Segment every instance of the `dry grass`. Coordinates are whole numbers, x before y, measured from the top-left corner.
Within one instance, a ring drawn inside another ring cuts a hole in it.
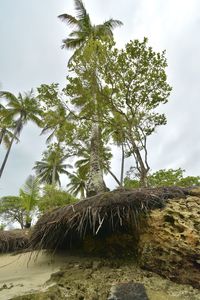
[[[29,240],[29,236],[27,231],[25,230],[13,230],[11,231],[0,231],[0,253],[4,253],[13,252],[24,249],[28,247]]]
[[[114,233],[130,233],[137,236],[141,225],[141,219],[144,223],[144,216],[148,215],[148,211],[158,208],[162,208],[168,199],[179,198],[183,198],[189,193],[186,189],[174,187],[168,188],[146,189],[129,190],[121,189],[97,195],[81,201],[73,205],[69,205],[52,211],[43,215],[36,224],[31,236],[30,245],[33,250],[50,249],[48,250],[64,249],[68,249],[79,244],[87,236],[98,238],[106,237]]]

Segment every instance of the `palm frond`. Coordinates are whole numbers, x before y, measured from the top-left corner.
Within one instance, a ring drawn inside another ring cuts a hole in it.
[[[14,102],[18,102],[18,101],[14,94],[11,93],[7,91],[0,91],[0,96],[1,98],[5,98],[6,100]]]
[[[69,25],[71,26],[75,26],[78,25],[78,20],[74,17],[68,14],[62,14],[57,17],[62,21],[65,22]]]
[[[88,15],[85,7],[82,1],[83,0],[74,0],[75,5],[75,9],[77,12],[77,18],[80,19],[78,20],[83,19]]]
[[[116,27],[124,25],[122,24],[124,23],[119,20],[111,19],[108,20],[103,23],[103,26],[110,28],[112,30],[114,30]]]
[[[55,130],[53,130],[53,132],[47,137],[46,142],[48,144],[53,140],[55,132]]]
[[[72,50],[78,48],[83,44],[85,40],[82,38],[77,39],[75,38],[65,38],[67,39],[63,39],[62,43],[63,41],[63,43],[61,47],[61,48],[72,49]]]
[[[117,27],[123,25],[123,23],[122,22],[118,20],[111,19],[107,21],[106,20],[103,24],[97,25],[95,26],[96,36],[100,38],[103,37],[107,36],[108,37],[112,38],[113,36],[113,30]]]

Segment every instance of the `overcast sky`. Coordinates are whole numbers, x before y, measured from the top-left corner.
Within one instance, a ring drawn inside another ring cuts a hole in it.
[[[173,88],[168,104],[163,106],[162,110],[167,114],[168,124],[159,128],[156,133],[149,140],[148,146],[149,152],[149,163],[153,171],[163,168],[181,168],[186,169],[188,175],[200,175],[200,133],[199,124],[200,106],[199,102],[200,92],[200,0],[194,0],[107,0],[84,0],[85,5],[94,23],[100,23],[112,17],[123,22],[124,26],[115,30],[115,38],[120,48],[131,39],[148,37],[150,45],[157,51],[166,50],[166,55],[168,62],[168,79]],[[65,79],[67,72],[67,62],[71,52],[60,49],[61,41],[70,32],[62,22],[56,17],[64,12],[74,15],[73,0],[0,0],[0,35],[1,39],[0,52],[0,79],[1,89],[10,91],[15,94],[35,88],[44,83],[59,82],[62,88],[65,84]],[[42,152],[45,148],[44,137],[39,136],[40,132],[35,126],[29,125],[24,130],[20,138],[20,143],[13,146],[10,156],[0,183],[0,195],[16,194],[28,175],[32,173],[32,168],[35,161],[40,159]],[[116,173],[119,169],[119,158],[116,152],[113,162],[113,168]],[[0,147],[0,164],[5,153]],[[114,186],[112,181],[108,178],[108,185]]]

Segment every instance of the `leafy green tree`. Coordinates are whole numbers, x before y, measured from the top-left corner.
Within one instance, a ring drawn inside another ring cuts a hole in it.
[[[165,52],[159,53],[154,52],[151,47],[147,47],[147,40],[146,38],[141,42],[137,40],[131,41],[125,45],[125,49],[118,50],[113,44],[104,43],[99,49],[99,60],[96,61],[100,65],[97,67],[101,81],[105,83],[102,88],[102,93],[107,94],[107,105],[109,105],[113,120],[111,119],[114,125],[120,121],[120,142],[124,144],[127,148],[126,155],[135,157],[136,169],[140,179],[142,187],[147,185],[146,179],[150,168],[148,162],[147,139],[156,130],[157,126],[166,124],[166,118],[164,114],[160,114],[156,109],[160,104],[165,104],[168,100],[170,94],[171,88],[167,82],[167,78],[165,70],[167,63],[165,56]]]
[[[28,93],[24,93],[24,97],[20,92],[17,98],[14,94],[13,94],[9,92],[2,92],[4,91],[0,92],[0,97],[5,98],[7,101],[6,110],[3,117],[5,123],[10,121],[11,120],[13,121],[14,125],[14,130],[11,138],[9,141],[6,154],[0,169],[0,177],[2,176],[3,172],[5,166],[12,146],[14,141],[17,140],[24,126],[29,121],[31,121],[40,126],[41,119],[40,121],[41,110],[39,108],[37,100],[34,96],[32,91]]]
[[[70,165],[65,163],[65,162],[68,157],[69,156],[64,154],[64,150],[57,143],[51,145],[47,148],[49,149],[43,153],[43,157],[41,161],[37,161],[35,162],[35,166],[33,168],[36,172],[37,176],[40,180],[41,183],[51,184],[54,185],[58,184],[60,186],[61,184],[60,179],[60,175],[62,174],[67,175],[70,173],[65,169],[71,167]]]
[[[185,176],[187,177],[183,177],[180,181],[178,185],[182,187],[189,187],[196,186],[200,186],[200,176]]]
[[[82,51],[82,53],[78,53],[71,63],[71,69],[77,76],[67,78],[69,83],[66,88],[67,95],[71,97],[71,101],[80,112],[79,115],[84,116],[88,123],[91,122],[91,131],[97,120],[99,131],[96,135],[95,142],[93,147],[98,150],[98,157],[100,157],[99,152],[99,147],[102,128],[107,128],[107,132],[112,136],[113,141],[122,148],[122,160],[121,183],[123,179],[123,167],[125,157],[131,156],[134,158],[136,171],[140,179],[142,187],[147,185],[147,176],[150,168],[148,162],[147,137],[153,134],[158,126],[166,124],[166,118],[156,110],[159,105],[167,103],[171,88],[168,84],[165,69],[167,65],[165,53],[157,53],[147,46],[147,39],[144,39],[141,43],[137,40],[131,41],[122,50],[116,49],[113,41],[89,41]],[[94,105],[94,93],[96,96],[96,102],[98,109],[96,114],[91,109]],[[93,90],[87,87],[94,86]],[[98,82],[97,87],[94,82]]]
[[[75,203],[77,200],[67,192],[58,188],[58,187],[51,185],[45,185],[44,189],[43,190],[43,194],[38,203],[38,207],[40,212],[44,213],[47,211],[60,207]]]
[[[199,186],[200,184],[200,176],[188,176],[184,177],[184,174],[185,170],[184,170],[180,168],[176,169],[167,169],[169,170],[163,169],[159,170],[153,173],[148,176],[148,186],[151,187],[175,186],[186,187]],[[131,177],[131,171],[128,176],[125,178],[124,182],[124,186],[128,188],[136,188],[141,187],[140,181]]]
[[[0,215],[4,221],[5,220],[7,223],[11,223],[15,222],[19,223],[21,228],[23,229],[25,224],[24,225],[25,214],[25,210],[22,206],[21,200],[19,196],[5,196],[0,199]]]
[[[31,175],[27,178],[27,179],[24,185],[20,190],[19,192],[19,196],[6,196],[1,198],[0,201],[0,216],[5,220],[10,223],[13,222],[18,222],[23,230],[25,228],[30,228],[32,220],[32,216],[38,203],[39,197],[39,183],[38,179]]]
[[[150,186],[154,187],[165,186],[177,186],[183,178],[183,172],[185,171],[180,168],[177,169],[167,169],[169,170],[163,169],[158,171],[149,176],[149,180],[148,181]]]
[[[129,177],[125,177],[124,180],[124,187],[127,188],[140,188],[141,186],[140,181],[137,179],[130,179]]]
[[[112,30],[117,26],[122,25],[122,21],[110,19],[99,25],[93,25],[89,16],[82,1],[80,0],[75,0],[75,8],[77,13],[76,18],[68,14],[63,14],[58,17],[62,20],[68,23],[66,24],[73,26],[75,29],[70,33],[69,37],[63,40],[63,47],[69,49],[75,49],[75,52],[72,58],[74,61],[77,55],[84,52],[84,48],[87,46],[88,42],[106,38],[109,39],[113,39],[113,35]],[[103,178],[103,173],[101,169],[100,162],[100,151],[99,147],[101,135],[101,128],[99,123],[100,119],[100,112],[99,110],[100,104],[98,101],[98,82],[96,76],[96,69],[90,65],[89,70],[90,75],[89,76],[90,80],[87,81],[87,88],[90,92],[90,100],[86,98],[91,105],[90,109],[93,108],[93,119],[91,125],[91,133],[90,140],[91,144],[90,149],[90,168],[88,180],[87,185],[87,196],[90,196],[106,190],[106,187]],[[98,55],[98,49],[93,46],[93,57]],[[75,65],[71,64],[71,71],[77,72],[76,71]]]

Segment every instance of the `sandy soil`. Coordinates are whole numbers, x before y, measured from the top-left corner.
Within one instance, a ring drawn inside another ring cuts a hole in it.
[[[50,277],[51,273],[58,271],[63,262],[64,257],[59,255],[52,258],[52,256],[42,253],[39,254],[37,260],[35,260],[36,256],[36,253],[31,254],[27,253],[25,254],[20,254],[16,255],[4,254],[0,255],[0,300],[6,300],[18,295],[25,294],[23,293],[30,292],[40,289],[45,289],[46,286],[45,283]]]

